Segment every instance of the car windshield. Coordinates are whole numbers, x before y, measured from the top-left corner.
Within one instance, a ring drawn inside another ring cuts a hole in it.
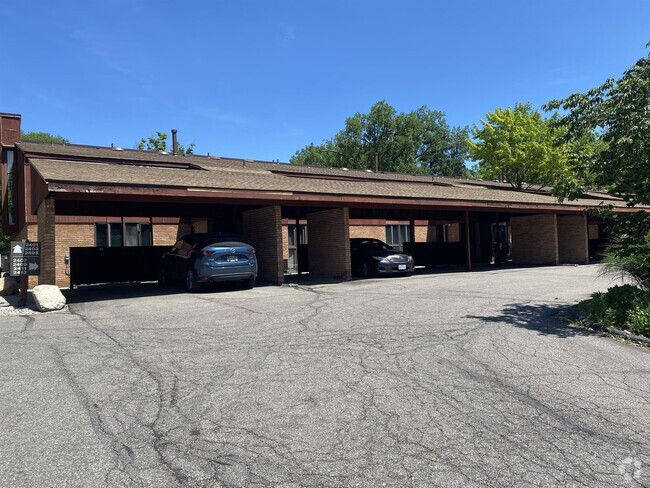
[[[362,243],[361,246],[366,249],[370,250],[379,251],[393,250],[393,248],[385,243],[381,241],[375,240],[371,241],[367,241]]]

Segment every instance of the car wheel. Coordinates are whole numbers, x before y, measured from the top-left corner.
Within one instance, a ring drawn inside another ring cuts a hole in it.
[[[191,267],[186,270],[186,278],[185,283],[187,291],[191,293],[195,293],[201,290],[201,285],[198,281],[195,270]]]
[[[367,263],[363,263],[361,270],[361,273],[362,277],[368,277],[369,274],[368,269]]]
[[[247,280],[246,281],[246,288],[248,289],[252,289],[255,285],[256,279],[255,277],[251,277]]]

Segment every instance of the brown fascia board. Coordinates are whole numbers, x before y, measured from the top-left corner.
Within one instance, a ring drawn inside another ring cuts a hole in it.
[[[112,184],[108,186],[96,185],[80,185],[76,183],[49,181],[45,192],[39,192],[42,198],[48,195],[61,200],[143,201],[174,202],[180,198],[198,203],[210,203],[218,199],[234,204],[270,205],[277,204],[289,206],[310,205],[319,206],[362,208],[433,209],[486,211],[508,211],[516,213],[534,213],[583,214],[588,207],[578,205],[556,204],[529,204],[487,201],[473,201],[392,197],[384,197],[349,195],[310,194],[297,192],[232,190],[196,189],[148,186],[131,187]],[[634,212],[638,209],[624,207],[615,209],[616,212]],[[35,202],[35,209],[40,202]]]

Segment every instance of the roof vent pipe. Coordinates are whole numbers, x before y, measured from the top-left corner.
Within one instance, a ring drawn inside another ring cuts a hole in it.
[[[172,154],[176,155],[178,152],[177,129],[173,129],[171,130],[172,134]]]

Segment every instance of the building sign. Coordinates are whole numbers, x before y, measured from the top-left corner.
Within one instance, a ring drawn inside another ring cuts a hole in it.
[[[36,275],[40,275],[40,242],[12,241],[10,247],[10,256],[9,260],[10,268],[9,272],[11,276]]]

